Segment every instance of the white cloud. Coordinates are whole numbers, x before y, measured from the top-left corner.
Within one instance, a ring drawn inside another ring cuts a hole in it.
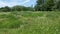
[[[30,1],[31,0],[0,0],[0,7],[7,6],[11,6],[9,7],[16,5],[22,5]]]
[[[24,4],[30,1],[31,0],[26,0],[22,3]]]
[[[0,6],[2,7],[7,5],[7,3],[5,3],[2,1],[0,1]]]

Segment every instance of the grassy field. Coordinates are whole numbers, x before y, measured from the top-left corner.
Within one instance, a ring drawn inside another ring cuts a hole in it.
[[[0,12],[0,34],[60,34],[60,12],[32,12],[28,11],[26,12],[22,11],[20,12],[5,12],[7,13],[3,12]]]

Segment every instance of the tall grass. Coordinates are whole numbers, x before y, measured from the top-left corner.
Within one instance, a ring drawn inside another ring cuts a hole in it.
[[[0,34],[60,34],[60,12],[26,12],[22,11],[24,12],[12,12],[9,14],[1,14],[0,17],[1,15],[0,20]],[[5,18],[6,18],[6,19],[5,20]]]

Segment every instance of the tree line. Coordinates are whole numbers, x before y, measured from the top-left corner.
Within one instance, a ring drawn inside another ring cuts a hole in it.
[[[11,7],[7,7],[9,6],[2,7],[0,8],[0,12],[4,12],[15,11],[56,11],[56,10],[60,11],[60,0],[37,0],[36,3],[37,4],[33,7],[34,6],[31,7],[27,7],[18,5]]]
[[[60,0],[37,0],[37,4],[35,6],[35,10],[38,11],[56,11],[56,10],[60,11]]]
[[[28,7],[17,5],[16,6],[10,7],[7,6],[3,7],[0,8],[0,12],[5,12],[16,11],[32,11],[34,9],[32,7]]]

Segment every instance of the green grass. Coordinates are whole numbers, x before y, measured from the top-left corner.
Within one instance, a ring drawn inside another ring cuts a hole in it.
[[[4,15],[3,11],[0,15],[0,34],[60,34],[60,12],[32,12],[28,11],[26,12],[22,11],[20,12],[11,12],[7,14],[6,12]]]

